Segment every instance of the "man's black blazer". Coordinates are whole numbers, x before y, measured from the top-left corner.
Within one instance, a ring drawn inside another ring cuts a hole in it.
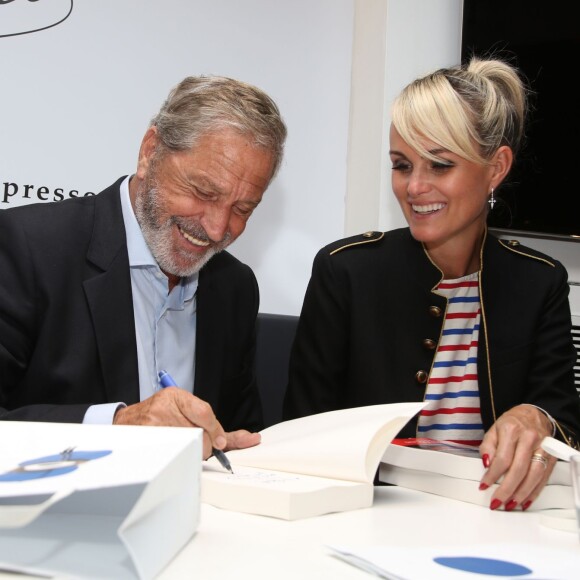
[[[122,401],[130,405],[139,401],[138,365],[129,263],[119,190],[122,178],[98,195],[45,204],[37,204],[0,211],[0,419],[69,422],[81,422],[88,407],[93,404]],[[195,394],[209,403],[226,431],[242,428],[257,430],[262,427],[262,413],[254,372],[255,326],[260,298],[257,283],[252,270],[225,251],[212,258],[200,272],[197,296],[197,318]]]

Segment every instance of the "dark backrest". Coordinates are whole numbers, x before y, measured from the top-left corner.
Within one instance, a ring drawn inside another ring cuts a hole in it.
[[[577,356],[576,363],[574,367],[574,375],[575,385],[578,393],[580,396],[580,315],[572,314],[572,331],[573,343],[576,350]]]
[[[298,316],[277,314],[259,313],[257,323],[256,373],[263,409],[265,428],[282,421],[282,406],[288,378],[288,367],[290,352],[294,338],[298,321]]]

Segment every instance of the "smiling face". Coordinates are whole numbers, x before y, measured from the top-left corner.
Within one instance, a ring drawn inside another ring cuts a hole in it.
[[[137,171],[130,184],[131,200],[145,239],[160,268],[172,279],[188,276],[198,271],[212,256],[232,243],[244,230],[252,212],[260,202],[272,176],[273,160],[270,151],[255,147],[245,137],[230,129],[202,136],[190,150],[157,152],[158,138],[154,127],[147,131],[141,147]]]
[[[501,146],[487,166],[469,161],[426,140],[422,143],[430,153],[438,158],[439,162],[422,157],[403,140],[395,128],[390,128],[390,156],[392,164],[392,187],[414,238],[424,243],[430,254],[447,251],[453,253],[462,247],[466,253],[477,249],[484,231],[488,209],[487,202],[491,189],[497,187],[509,169],[511,162],[511,149]]]

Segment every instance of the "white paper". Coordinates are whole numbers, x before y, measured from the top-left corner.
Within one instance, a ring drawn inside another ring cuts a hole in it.
[[[578,580],[580,567],[580,553],[524,544],[477,544],[459,547],[442,545],[430,546],[423,541],[414,548],[391,546],[364,546],[360,547],[331,545],[327,546],[336,557],[387,580],[473,580],[477,578],[523,579]]]

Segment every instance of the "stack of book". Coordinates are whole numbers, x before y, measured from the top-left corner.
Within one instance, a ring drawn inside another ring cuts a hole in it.
[[[488,507],[498,483],[491,486],[486,490],[480,490],[479,485],[485,470],[477,449],[451,443],[425,440],[404,440],[396,439],[387,447],[379,467],[379,481],[479,505]],[[547,484],[528,510],[571,509],[575,507],[572,488],[570,466],[566,461],[558,461]]]

